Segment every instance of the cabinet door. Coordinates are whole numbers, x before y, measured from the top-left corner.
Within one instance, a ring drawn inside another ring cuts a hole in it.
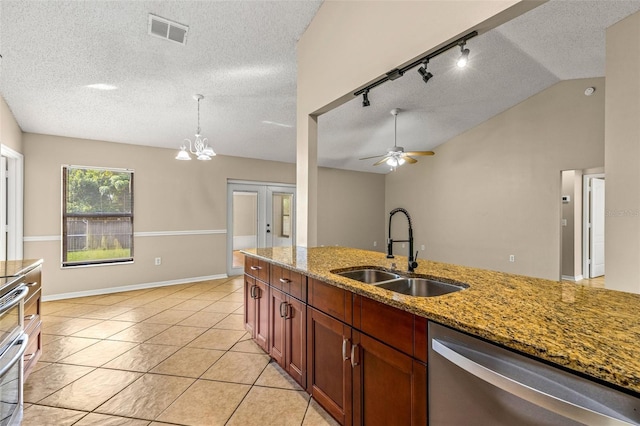
[[[286,364],[285,369],[302,387],[306,387],[306,309],[306,305],[300,301],[290,296],[286,296],[287,302],[285,314],[286,316],[285,328],[286,334],[286,343],[285,347],[286,353],[285,362]]]
[[[343,425],[352,425],[352,369],[349,357],[349,348],[351,348],[351,328],[343,323],[308,306],[307,311],[307,343],[308,369],[307,390],[321,406]]]
[[[286,369],[285,355],[286,351],[285,347],[286,343],[285,318],[287,307],[286,297],[283,292],[275,288],[271,287],[270,292],[270,304],[269,327],[269,352],[272,358],[284,369]]]
[[[427,421],[427,393],[426,366],[397,350],[355,330],[353,334],[354,345],[352,353],[353,375],[353,423],[363,425],[425,425]]]
[[[270,289],[268,284],[256,279],[256,297],[255,301],[256,305],[255,341],[265,352],[269,353],[269,348],[268,344],[269,340],[269,291]]]
[[[244,277],[244,317],[245,329],[250,333],[251,337],[255,339],[256,308],[256,302],[254,297],[255,293],[255,278],[245,274]],[[252,258],[246,257],[247,260]]]

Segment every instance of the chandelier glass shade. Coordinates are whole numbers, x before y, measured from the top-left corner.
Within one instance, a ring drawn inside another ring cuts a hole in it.
[[[198,125],[194,140],[188,139],[188,138],[184,140],[179,152],[175,158],[177,160],[182,160],[186,161],[191,160],[191,154],[195,155],[198,160],[205,161],[211,160],[211,157],[216,156],[213,148],[208,145],[208,138],[202,138],[200,124],[200,101],[205,97],[198,94],[194,96],[198,103]]]

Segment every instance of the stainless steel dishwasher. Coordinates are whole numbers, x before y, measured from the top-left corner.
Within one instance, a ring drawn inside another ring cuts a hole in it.
[[[640,399],[592,381],[443,326],[430,322],[428,330],[429,340],[428,379],[429,426],[504,425],[515,426],[536,425],[640,425]]]

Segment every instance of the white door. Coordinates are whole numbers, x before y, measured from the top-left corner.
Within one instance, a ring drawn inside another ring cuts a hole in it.
[[[605,183],[604,179],[594,178],[591,182],[590,225],[590,264],[589,277],[592,278],[605,275]]]
[[[230,276],[243,274],[244,257],[240,251],[244,249],[283,246],[292,246],[295,239],[295,198],[295,186],[259,184],[259,183],[228,183],[227,212],[227,274]]]

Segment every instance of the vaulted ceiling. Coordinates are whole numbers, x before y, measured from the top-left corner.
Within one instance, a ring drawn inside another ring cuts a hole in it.
[[[3,0],[0,5],[0,91],[23,131],[177,149],[185,138],[192,138],[196,130],[197,105],[192,96],[198,93],[205,95],[201,105],[201,128],[218,154],[295,162],[296,43],[321,5],[320,1],[31,1]],[[561,80],[604,76],[605,28],[640,9],[640,0],[619,1],[552,0],[513,20],[468,42],[467,47],[471,50],[469,67],[459,70],[452,65],[459,52],[455,49],[430,61],[429,70],[435,75],[426,85],[415,70],[370,91],[371,106],[363,108],[359,97],[319,117],[319,164],[323,166],[386,173],[390,169],[357,158],[384,153],[393,143],[393,108],[403,109],[398,118],[398,144],[409,150],[429,150]],[[150,13],[190,26],[185,45],[150,36],[146,30]],[[103,83],[118,87],[113,90],[97,90],[88,86]]]

